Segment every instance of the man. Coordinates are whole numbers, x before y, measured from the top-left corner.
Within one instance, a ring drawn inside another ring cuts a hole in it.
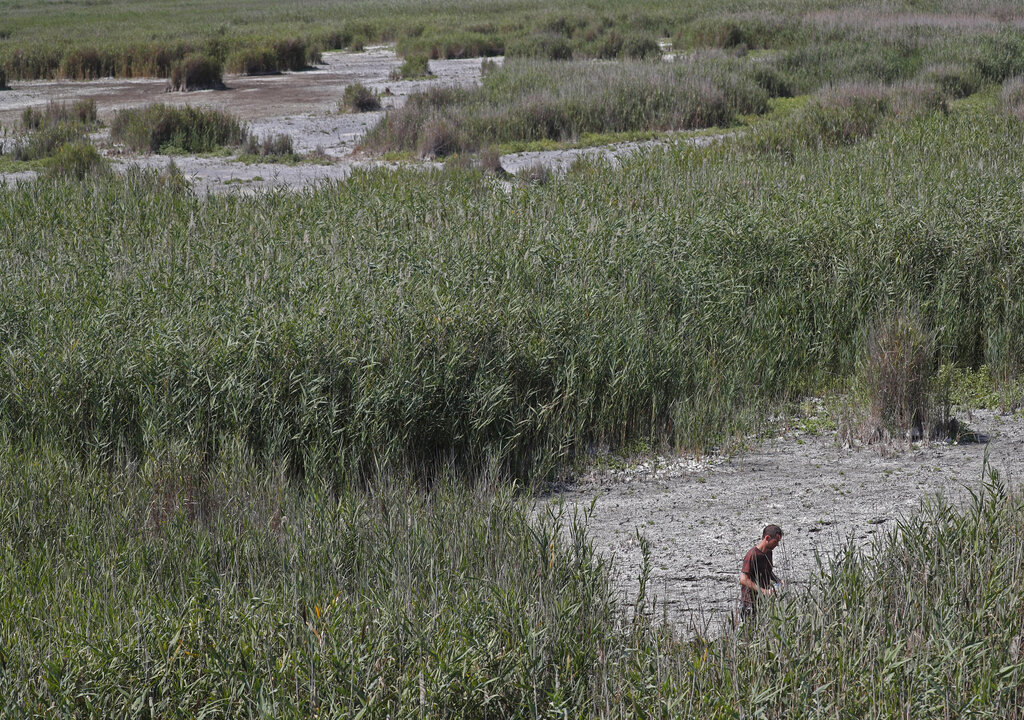
[[[758,598],[774,594],[773,583],[780,583],[773,570],[773,560],[772,551],[780,544],[783,534],[782,530],[778,525],[770,524],[763,529],[761,540],[745,555],[740,576],[741,595],[740,602],[740,621],[756,615]]]

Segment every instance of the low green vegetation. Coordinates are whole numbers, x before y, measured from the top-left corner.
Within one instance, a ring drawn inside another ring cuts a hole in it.
[[[213,89],[224,89],[222,64],[217,60],[203,55],[191,54],[172,64],[170,72],[169,86],[171,90],[185,92],[194,90]]]
[[[251,135],[242,148],[242,153],[240,157],[241,161],[268,162],[277,162],[293,164],[301,160],[300,155],[295,152],[293,140],[288,134],[273,134],[260,139]]]
[[[381,109],[381,103],[378,95],[361,83],[354,83],[345,87],[342,100],[339,103],[339,110],[343,112],[366,112],[375,111]]]
[[[249,140],[249,133],[237,119],[226,113],[187,106],[173,106],[161,104],[156,104],[144,107],[118,111],[111,125],[111,138],[140,153],[163,152],[207,153],[225,146],[240,147]]]
[[[432,77],[433,73],[429,70],[429,58],[425,55],[410,55],[403,61],[401,65],[392,72],[390,76],[392,80],[407,80],[420,79]]]
[[[908,118],[947,109],[947,97],[939,86],[922,84],[890,86],[875,84],[844,84],[821,90],[793,111],[784,115],[774,122],[754,124],[743,140],[752,148],[789,155],[798,147],[815,147],[819,148],[850,144],[872,135],[887,117]]]

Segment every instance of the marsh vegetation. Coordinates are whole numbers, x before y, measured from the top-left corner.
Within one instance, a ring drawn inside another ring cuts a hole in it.
[[[702,149],[672,143],[611,164],[589,161],[518,184],[458,161],[434,170],[356,171],[348,181],[295,193],[200,196],[173,172],[106,173],[87,137],[97,122],[96,106],[55,106],[27,113],[15,154],[54,165],[49,178],[0,190],[0,495],[0,704],[9,716],[292,717],[485,716],[883,717],[965,715],[1019,717],[1022,704],[1021,493],[993,472],[965,508],[936,502],[897,526],[867,557],[852,547],[825,558],[806,589],[770,606],[756,629],[685,640],[660,623],[645,574],[627,603],[611,594],[609,561],[593,551],[582,518],[528,512],[528,495],[612,448],[705,452],[753,434],[805,396],[832,392],[861,405],[867,436],[907,441],[957,399],[1019,407],[1024,339],[1023,41],[1015,20],[981,3],[973,20],[938,1],[912,15],[867,3],[850,10],[674,8],[642,2],[628,15],[510,8],[467,0],[433,18],[422,7],[361,5],[345,23],[299,5],[300,23],[278,9],[205,37],[174,23],[155,31],[176,5],[153,3],[151,17],[109,45],[91,44],[128,5],[61,7],[82,31],[75,43],[59,44],[30,8],[4,15],[2,64],[10,77],[172,74],[195,53],[249,73],[305,68],[322,49],[393,39],[409,59],[504,51],[512,57],[476,90],[432,89],[387,116],[365,141],[370,150],[458,156],[514,141],[561,141],[586,134],[731,126],[740,133]],[[253,134],[226,113],[158,105],[118,112],[110,133],[135,152],[210,152],[229,146],[254,157],[293,157],[291,139]],[[667,37],[680,56],[655,63],[651,43]],[[343,104],[361,111],[374,99],[356,88]]]

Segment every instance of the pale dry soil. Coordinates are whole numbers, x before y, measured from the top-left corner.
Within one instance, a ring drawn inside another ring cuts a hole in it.
[[[20,117],[26,107],[44,108],[49,102],[70,102],[81,99],[94,99],[102,122],[109,124],[118,110],[161,103],[209,108],[230,112],[246,123],[251,131],[260,138],[282,133],[291,136],[297,153],[318,155],[319,161],[296,164],[268,163],[243,164],[232,157],[133,155],[110,141],[108,129],[98,132],[91,138],[121,173],[133,166],[162,169],[173,162],[200,192],[251,191],[283,187],[296,189],[320,182],[346,179],[356,167],[396,167],[400,164],[358,155],[353,150],[360,139],[389,109],[402,106],[410,95],[434,85],[472,86],[480,83],[482,59],[431,60],[432,79],[396,81],[388,77],[402,62],[390,47],[380,46],[356,53],[331,51],[323,55],[323,64],[310,70],[263,76],[225,76],[226,89],[176,93],[166,93],[166,79],[104,79],[93,81],[38,81],[13,83],[13,90],[0,92],[0,125],[8,129],[7,146],[12,143],[11,133],[20,128]],[[513,174],[538,165],[557,171],[566,169],[577,157],[597,157],[612,161],[659,143],[620,143],[605,147],[517,153],[501,157],[503,168]],[[383,111],[360,113],[340,113],[337,106],[346,86],[359,82],[382,95]],[[0,174],[0,184],[35,180],[34,170]],[[420,161],[403,165],[422,168],[439,167],[437,162]],[[691,141],[703,146],[711,139],[702,137]]]
[[[959,415],[974,430],[988,435],[988,443],[927,442],[902,447],[842,446],[834,432],[811,434],[791,427],[772,439],[756,441],[751,449],[730,456],[656,457],[619,469],[597,468],[538,502],[537,512],[562,511],[564,519],[587,514],[588,533],[599,553],[611,560],[616,593],[628,604],[636,601],[642,557],[638,533],[648,540],[651,560],[648,594],[656,596],[655,616],[675,626],[683,635],[716,634],[731,625],[738,598],[738,578],[743,556],[757,541],[764,524],[777,523],[784,529],[784,540],[775,553],[776,572],[787,582],[786,593],[799,592],[817,566],[816,553],[826,560],[851,543],[869,553],[874,542],[937,495],[958,504],[983,488],[985,461],[1007,481],[1015,483],[1018,463],[1024,456],[1024,416],[987,411]]]

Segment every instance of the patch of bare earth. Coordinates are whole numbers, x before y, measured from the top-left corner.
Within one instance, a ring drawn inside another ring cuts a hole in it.
[[[776,571],[797,593],[816,567],[816,552],[825,559],[850,542],[869,550],[873,540],[916,511],[928,499],[938,495],[958,503],[983,486],[985,460],[1010,482],[1024,450],[1024,416],[981,411],[973,413],[969,427],[988,436],[989,444],[920,443],[900,452],[882,452],[874,446],[841,447],[833,432],[815,436],[794,429],[732,457],[682,458],[652,458],[625,469],[594,469],[566,488],[540,501],[539,510],[558,503],[570,517],[593,506],[588,522],[589,534],[599,552],[612,559],[615,589],[627,603],[636,600],[642,556],[638,532],[649,541],[652,566],[647,595],[656,595],[656,612],[685,633],[716,633],[731,624],[738,596],[738,577],[743,555],[757,540],[763,526],[772,522],[784,527],[784,540],[775,553]]]
[[[173,156],[174,163],[200,192],[251,191],[283,187],[297,189],[317,183],[343,180],[360,167],[398,167],[394,164],[353,154],[356,144],[387,110],[402,106],[410,95],[434,85],[473,86],[481,81],[481,58],[430,61],[433,79],[392,81],[389,74],[402,63],[390,47],[375,47],[359,53],[333,52],[323,54],[323,64],[310,70],[263,76],[226,76],[226,89],[178,93],[166,93],[166,79],[104,79],[93,81],[38,81],[14,83],[14,89],[0,93],[0,125],[13,130],[19,127],[21,115],[26,107],[44,108],[48,103],[91,99],[96,102],[100,120],[109,124],[118,110],[158,103],[192,106],[229,112],[245,122],[255,136],[290,135],[297,154],[315,154],[320,161],[288,165],[277,163],[243,164],[230,157]],[[540,166],[556,172],[565,170],[579,157],[607,159],[614,166],[619,158],[664,143],[660,141],[618,143],[610,146],[515,153],[500,157],[503,168],[513,174]],[[134,166],[164,169],[173,159],[163,155],[134,155],[111,143],[106,129],[92,136],[103,154],[112,159],[116,170],[123,172]],[[347,86],[359,82],[381,95],[383,110],[363,113],[338,113],[338,102]],[[35,180],[34,170],[0,174],[0,184]],[[701,146],[713,141],[713,137],[695,137],[684,141]],[[415,162],[414,167],[438,167],[438,162]]]

